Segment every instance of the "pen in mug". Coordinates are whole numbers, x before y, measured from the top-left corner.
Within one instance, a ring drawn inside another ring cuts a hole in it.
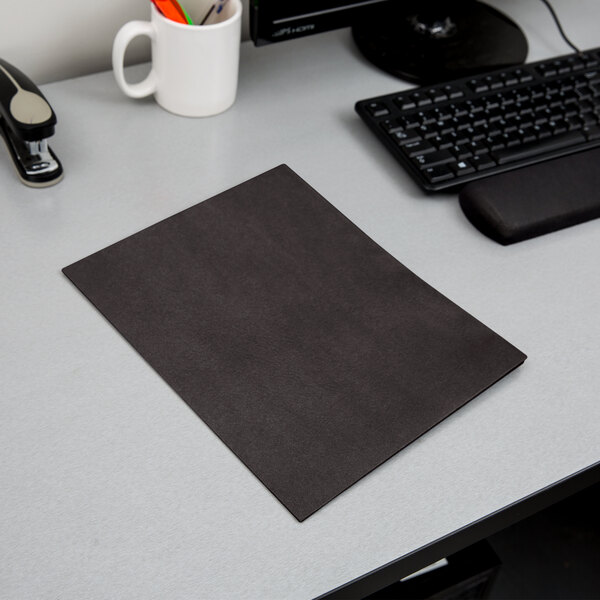
[[[227,4],[228,0],[219,0],[219,2],[212,5],[205,16],[200,23],[200,25],[204,25],[208,19],[215,10],[217,15],[221,13],[226,4]]]
[[[193,24],[193,23],[186,11],[179,3],[177,0],[151,0],[162,15],[169,19],[181,24]]]

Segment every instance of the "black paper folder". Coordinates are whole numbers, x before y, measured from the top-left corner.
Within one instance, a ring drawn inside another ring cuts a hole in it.
[[[524,361],[525,355],[429,286],[375,243],[284,164],[148,228],[65,268],[64,273],[299,521],[308,516]]]

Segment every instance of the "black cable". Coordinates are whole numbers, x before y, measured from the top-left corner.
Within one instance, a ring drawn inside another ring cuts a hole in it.
[[[564,40],[576,53],[581,54],[581,50],[571,42],[564,32],[560,22],[553,8],[548,0],[541,0],[546,6],[550,12],[561,35]]]

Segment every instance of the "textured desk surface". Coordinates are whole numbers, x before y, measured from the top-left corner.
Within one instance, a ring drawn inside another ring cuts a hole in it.
[[[65,165],[65,181],[47,190],[29,190],[19,183],[4,153],[0,162],[2,259],[0,266],[1,345],[0,582],[6,598],[311,598],[346,583],[596,462],[600,458],[599,351],[600,327],[600,220],[509,247],[502,247],[479,234],[464,218],[454,195],[424,197],[352,111],[356,100],[409,87],[369,66],[354,48],[347,29],[261,49],[243,44],[238,102],[227,112],[211,119],[187,120],[163,112],[152,100],[132,101],[120,95],[110,71],[43,87],[60,120],[51,144]],[[284,161],[402,263],[528,354],[527,363],[305,521],[299,524],[69,283],[60,268]],[[523,26],[531,43],[530,60],[568,52],[541,3],[506,0],[501,6]],[[600,45],[597,29],[599,10],[592,0],[577,3],[578,12],[566,0],[554,3],[570,35],[583,47]],[[131,68],[131,77],[141,77],[147,66]]]

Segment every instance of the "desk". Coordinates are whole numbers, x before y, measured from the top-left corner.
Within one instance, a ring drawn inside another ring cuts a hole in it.
[[[259,49],[243,43],[238,101],[228,112],[210,119],[185,120],[162,111],[152,100],[134,101],[121,96],[110,71],[43,86],[60,120],[52,145],[65,166],[65,181],[44,191],[22,187],[4,154],[0,163],[2,260],[0,264],[1,359],[0,588],[7,599],[52,598],[70,599],[313,598],[355,581],[338,595],[356,597],[388,583],[598,477],[600,452],[600,302],[600,220],[505,248],[480,235],[464,218],[454,195],[424,196],[352,111],[356,100],[409,87],[369,66],[355,50],[347,29]],[[59,271],[62,267],[282,162],[287,163],[384,248],[421,277],[529,355],[525,364],[306,520],[299,524],[152,370]],[[530,61],[567,52],[541,2],[498,1],[524,28],[531,44]],[[600,45],[597,27],[600,8],[591,0],[576,3],[554,2],[569,34],[584,47]],[[130,78],[141,78],[148,65],[130,69]]]

